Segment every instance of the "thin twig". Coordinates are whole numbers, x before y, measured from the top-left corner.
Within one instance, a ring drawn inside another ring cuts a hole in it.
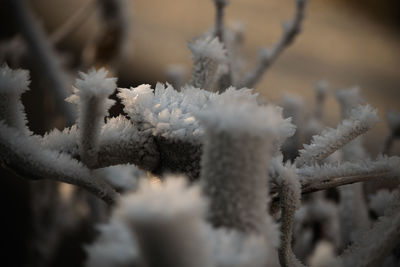
[[[302,185],[302,194],[306,194],[337,187],[340,186],[350,184],[367,181],[384,177],[390,174],[390,171],[383,171],[379,172],[359,175],[346,176],[336,177],[330,178],[325,180],[316,178],[317,182],[310,182]]]
[[[43,31],[38,24],[26,0],[9,0],[13,10],[15,18],[19,25],[21,33],[27,43],[33,57],[36,62],[35,66],[37,66],[40,70],[48,87],[52,89],[54,93],[56,103],[65,117],[67,125],[72,125],[75,119],[75,113],[71,106],[68,105],[64,100],[69,94],[67,79],[66,75],[57,61],[55,54]]]
[[[82,25],[93,13],[96,9],[96,0],[90,0],[85,3],[71,16],[59,27],[48,37],[54,46],[64,39]]]
[[[240,88],[243,87],[247,87],[251,88],[261,79],[263,75],[272,64],[286,48],[290,46],[294,41],[297,35],[301,32],[301,28],[303,20],[305,16],[305,11],[307,0],[296,0],[296,11],[294,17],[292,21],[288,23],[284,30],[283,34],[280,40],[275,44],[271,50],[265,51],[261,53],[258,64],[254,70],[250,71],[241,83],[236,87]]]

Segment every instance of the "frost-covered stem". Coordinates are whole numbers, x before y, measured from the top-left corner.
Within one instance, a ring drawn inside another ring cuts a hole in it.
[[[50,150],[44,149],[40,145],[35,137],[23,135],[22,133],[1,123],[0,126],[0,159],[1,165],[10,169],[22,177],[35,180],[42,179],[49,179],[76,185],[85,189],[104,201],[109,204],[113,204],[118,199],[118,194],[105,182],[101,179],[94,177],[91,172],[77,161],[71,158],[69,155]]]
[[[314,182],[309,182],[302,185],[302,194],[312,193],[317,191],[330,189],[335,188],[339,186],[351,184],[355,183],[368,181],[381,178],[389,175],[390,177],[391,171],[380,171],[380,172],[355,175],[335,177],[330,178],[325,180],[323,179],[316,179],[320,181]]]
[[[342,266],[367,267],[381,266],[385,258],[399,242],[400,238],[400,213],[399,196],[397,195],[390,207],[389,211],[385,212],[384,216],[379,218],[372,228],[364,232],[339,258],[339,262],[343,264]]]
[[[299,181],[293,170],[289,169],[285,171],[284,177],[280,177],[279,181],[280,185],[280,192],[281,218],[281,242],[279,250],[278,248],[279,256],[279,260],[282,267],[299,267],[303,266],[293,253],[292,248],[292,244],[293,226],[295,214],[296,209],[300,206],[301,190]]]
[[[167,178],[162,184],[158,185],[152,184],[148,181],[142,181],[137,192],[122,199],[121,206],[117,211],[132,231],[132,236],[136,239],[144,266],[153,267],[165,266],[166,267],[195,267],[212,266],[211,260],[213,251],[207,245],[206,227],[204,217],[205,209],[206,205],[201,196],[201,191],[199,187],[195,186],[188,188],[184,177],[178,178]]]
[[[247,87],[252,88],[261,79],[263,75],[279,56],[285,49],[292,44],[296,37],[301,31],[302,22],[305,16],[305,11],[307,0],[296,0],[296,9],[295,14],[293,20],[289,22],[284,25],[283,34],[280,40],[270,50],[261,52],[258,63],[254,70],[250,71],[238,87]]]
[[[47,40],[43,31],[39,26],[31,11],[29,6],[26,0],[9,0],[9,2],[13,8],[14,15],[20,27],[20,31],[27,43],[36,62],[35,66],[39,68],[44,77],[44,80],[48,86],[54,93],[56,103],[65,117],[68,125],[72,125],[75,119],[75,112],[64,100],[67,96],[69,91],[68,88],[66,75],[57,61],[56,57],[52,48]]]
[[[298,168],[305,165],[311,165],[315,163],[319,163],[334,152],[359,136],[365,133],[369,130],[377,123],[378,119],[376,112],[377,111],[373,109],[368,105],[364,106],[360,106],[356,109],[352,110],[352,114],[350,118],[342,121],[336,129],[328,129],[322,132],[321,136],[314,136],[311,145],[304,145],[304,149],[300,150],[300,156],[295,161]]]
[[[99,148],[99,136],[101,128],[104,123],[104,117],[108,114],[108,110],[114,102],[114,101],[107,98],[116,88],[116,78],[106,78],[108,72],[103,69],[97,70],[99,71],[91,70],[88,74],[80,73],[81,79],[77,79],[76,84],[76,88],[74,88],[74,94],[70,96],[67,100],[78,105],[78,118],[79,140],[79,151],[82,162],[90,168],[97,165]]]
[[[268,199],[268,176],[266,167],[269,161],[274,133],[274,129],[278,128],[278,119],[272,116],[279,116],[272,110],[255,106],[238,103],[232,102],[212,108],[208,111],[202,113],[200,117],[205,129],[205,133],[200,178],[204,185],[205,194],[210,198],[209,219],[214,226],[232,228],[246,232],[263,233],[266,222],[266,199]]]
[[[29,79],[29,75],[28,71],[24,70],[12,70],[6,65],[0,67],[0,121],[2,121],[7,125],[16,128],[25,133],[29,132],[26,126],[26,119],[25,115],[24,108],[20,99],[22,93],[29,90],[28,86],[30,82]]]
[[[64,39],[74,31],[81,25],[91,16],[92,12],[96,10],[96,0],[89,0],[81,6],[79,8],[72,16],[68,17],[66,21],[53,32],[49,37],[50,40],[53,44],[54,45],[58,43]]]

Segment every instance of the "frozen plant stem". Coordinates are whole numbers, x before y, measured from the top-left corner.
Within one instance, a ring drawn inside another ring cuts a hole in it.
[[[76,80],[76,88],[74,88],[74,94],[70,96],[67,100],[78,105],[78,117],[79,139],[79,147],[81,159],[83,163],[90,167],[96,166],[98,161],[99,139],[100,130],[104,124],[104,117],[108,114],[108,110],[114,102],[114,101],[107,98],[116,88],[116,78],[106,78],[107,72],[103,68],[98,71],[92,70],[87,74],[80,72],[81,78]]]
[[[3,65],[5,66],[0,67],[0,121],[2,121],[9,126],[14,127],[18,129],[23,132],[27,133],[26,120],[24,109],[20,99],[22,93],[29,90],[28,86],[30,82],[29,79],[29,75],[28,71],[24,70],[14,70],[10,69],[7,65]]]
[[[210,108],[209,111],[202,112],[199,117],[205,129],[205,138],[201,163],[201,171],[200,178],[204,185],[205,194],[210,198],[209,219],[215,227],[225,227],[247,232],[263,233],[267,224],[266,203],[268,196],[268,177],[267,168],[274,138],[274,130],[279,119],[272,117],[278,116],[276,110],[240,102],[236,103],[231,99],[228,103]],[[269,123],[265,122],[269,116]]]
[[[76,185],[85,189],[104,201],[110,205],[116,202],[118,195],[108,184],[101,179],[93,176],[89,169],[85,167],[77,161],[71,158],[69,155],[50,150],[44,149],[39,144],[34,136],[27,136],[15,129],[0,123],[0,161],[1,165],[8,168],[22,177],[33,180],[44,179],[49,179]]]
[[[289,165],[286,169],[283,177],[279,177],[280,189],[281,217],[281,242],[279,250],[278,248],[279,256],[279,260],[282,267],[298,267],[303,266],[299,261],[294,254],[292,250],[292,244],[293,226],[295,213],[296,209],[300,207],[301,190],[300,185],[298,178],[295,174],[294,167],[293,169]]]
[[[244,87],[253,88],[257,82],[259,82],[263,75],[279,56],[283,51],[293,43],[296,37],[301,31],[302,23],[305,16],[305,11],[307,0],[296,0],[296,9],[295,14],[293,20],[284,24],[283,30],[283,34],[281,38],[271,49],[272,50],[263,49],[260,54],[258,64],[254,70],[250,71],[241,83],[239,83],[238,88]]]

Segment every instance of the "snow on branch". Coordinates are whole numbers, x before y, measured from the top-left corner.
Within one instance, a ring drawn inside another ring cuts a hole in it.
[[[215,86],[221,75],[225,73],[227,68],[226,64],[227,60],[226,51],[221,40],[219,41],[217,37],[213,38],[208,36],[203,39],[198,39],[193,42],[188,44],[189,48],[191,51],[194,64],[193,63],[192,77],[190,83],[193,87],[202,88],[211,91],[215,91]]]
[[[26,126],[26,118],[23,105],[20,100],[21,94],[28,90],[29,82],[29,72],[26,70],[20,70],[22,69],[14,70],[10,69],[7,65],[0,66],[0,121],[4,121],[4,123],[12,127],[18,128],[21,131],[27,133],[29,132]]]
[[[295,161],[298,168],[305,165],[311,165],[315,163],[320,163],[331,154],[342,147],[349,142],[371,129],[378,121],[377,113],[376,110],[367,105],[363,106],[359,105],[357,108],[352,110],[350,118],[344,120],[338,125],[337,129],[327,128],[329,129],[323,131],[321,135],[314,136],[311,145],[304,145],[304,149],[300,150],[300,155]]]
[[[118,199],[118,194],[103,180],[93,176],[90,170],[77,161],[73,159],[67,154],[45,149],[40,144],[37,137],[33,136],[27,136],[15,129],[7,126],[2,122],[0,122],[0,161],[2,165],[10,169],[19,175],[25,178],[34,180],[39,179],[48,179],[76,185],[85,189],[95,195],[109,204],[113,204]]]
[[[301,31],[303,19],[304,19],[307,0],[296,0],[296,9],[293,20],[283,24],[283,34],[280,40],[270,49],[265,48],[260,51],[258,64],[255,69],[249,72],[246,76],[243,81],[239,83],[238,87],[254,87],[257,82],[261,79],[263,75],[266,71],[285,49],[291,45],[294,41],[296,37]]]
[[[102,128],[99,134],[98,141],[98,152],[97,163],[91,168],[99,168],[121,164],[134,164],[145,170],[154,170],[158,164],[159,158],[159,152],[153,138],[148,134],[138,131],[130,121],[123,116],[119,116],[114,118],[109,118],[106,123]],[[77,158],[79,155],[78,142],[78,132],[76,126],[61,131],[56,129],[49,133],[40,139],[41,145],[46,148],[70,154],[72,157]]]
[[[78,118],[77,122],[79,131],[78,130],[79,140],[79,149],[82,162],[91,168],[97,164],[98,154],[99,133],[101,128],[104,123],[104,117],[108,115],[108,109],[113,105],[115,101],[108,98],[116,88],[116,78],[106,78],[108,72],[103,68],[97,71],[93,69],[86,74],[82,72],[80,74],[81,78],[76,80],[76,86],[74,89],[74,94],[67,98],[68,101],[77,105],[78,107]]]

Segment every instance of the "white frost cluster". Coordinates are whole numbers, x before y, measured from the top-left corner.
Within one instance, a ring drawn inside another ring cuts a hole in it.
[[[25,115],[24,108],[20,100],[21,94],[28,90],[29,82],[29,72],[25,70],[19,70],[21,69],[14,70],[10,69],[7,65],[3,65],[0,69],[0,121],[4,120],[6,124],[10,126],[15,127],[27,133],[26,124],[26,119]]]
[[[199,111],[208,109],[214,102],[217,105],[222,104],[230,100],[243,99],[255,103],[257,95],[252,93],[252,90],[244,88],[237,90],[232,87],[228,89],[222,94],[214,93],[189,86],[184,88],[179,93],[170,85],[165,86],[158,82],[154,90],[150,85],[141,85],[135,88],[127,89],[120,88],[118,96],[122,101],[125,107],[124,110],[137,127],[154,135],[159,135],[167,138],[188,139],[196,140],[203,135],[203,130],[195,116]]]
[[[74,94],[67,99],[72,103],[78,104],[82,101],[88,100],[91,98],[99,98],[101,99],[106,98],[113,93],[116,88],[116,78],[106,78],[109,72],[102,68],[98,70],[92,69],[87,73],[79,72],[80,78],[76,80],[76,82],[74,90]],[[107,107],[106,110],[110,107],[108,106],[114,102],[110,99],[106,104]]]
[[[222,43],[215,37],[208,36],[203,39],[198,39],[193,42],[188,44],[190,50],[191,50],[194,63],[193,65],[192,78],[190,84],[195,87],[202,88],[209,90],[214,91],[214,87],[220,76],[225,73],[227,68],[226,65],[227,60],[226,51]]]
[[[319,163],[331,154],[346,144],[360,135],[363,134],[373,127],[378,121],[377,111],[368,105],[363,106],[359,105],[356,109],[352,109],[350,118],[342,121],[336,129],[329,128],[321,133],[321,135],[314,136],[311,144],[309,145],[305,144],[303,149],[299,151],[300,155],[296,160],[296,165],[299,167],[306,165],[311,165],[315,163]]]

